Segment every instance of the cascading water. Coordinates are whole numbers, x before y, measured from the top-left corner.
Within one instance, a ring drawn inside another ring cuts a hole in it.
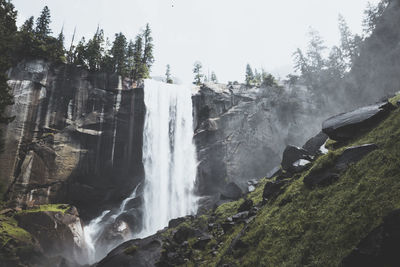
[[[145,172],[145,177],[143,193],[143,224],[141,232],[132,236],[130,230],[123,240],[116,243],[103,244],[100,238],[107,226],[118,223],[118,227],[129,227],[122,221],[117,220],[125,213],[129,213],[126,207],[128,202],[137,198],[138,184],[133,192],[120,205],[118,209],[104,211],[100,216],[94,219],[84,228],[85,240],[87,244],[87,257],[85,261],[91,264],[105,256],[113,247],[130,238],[145,237],[152,234],[166,226],[171,219],[195,213],[197,209],[197,199],[193,193],[195,184],[197,166],[196,151],[193,141],[193,121],[191,91],[190,87],[167,84],[150,80],[145,80],[144,95],[144,100],[146,108],[146,114],[143,135],[143,161]]]
[[[193,143],[193,121],[191,91],[190,87],[167,84],[150,80],[145,80],[144,100],[146,108],[146,113],[143,137],[143,160],[145,172],[143,229],[139,236],[143,237],[152,234],[166,226],[171,219],[195,213],[197,209],[197,200],[193,193],[195,182],[197,165],[195,147]]]

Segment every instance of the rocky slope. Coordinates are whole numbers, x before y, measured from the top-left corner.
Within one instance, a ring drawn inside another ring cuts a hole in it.
[[[290,266],[397,266],[399,259],[398,248],[400,244],[399,216],[400,202],[400,163],[400,108],[394,107],[399,105],[400,95],[388,102],[367,107],[333,117],[324,122],[322,130],[331,138],[324,144],[326,137],[313,139],[306,144],[309,149],[314,148],[314,152],[294,147],[286,149],[282,164],[285,168],[280,170],[271,178],[263,178],[254,191],[235,201],[223,204],[206,214],[170,220],[169,227],[148,238],[128,241],[115,249],[95,266]]]

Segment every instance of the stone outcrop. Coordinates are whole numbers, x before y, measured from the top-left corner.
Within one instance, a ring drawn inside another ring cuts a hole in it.
[[[95,74],[69,65],[54,65],[39,60],[23,62],[9,71],[9,84],[15,97],[15,104],[8,111],[17,117],[5,130],[5,153],[0,154],[0,180],[8,199],[14,201],[14,205],[57,203],[71,203],[77,206],[85,217],[90,217],[109,205],[114,205],[128,195],[143,178],[142,153],[142,132],[145,110],[143,99],[143,88],[133,85],[127,80],[121,80],[115,75]]]
[[[328,135],[330,139],[338,141],[345,141],[358,136],[363,133],[367,131],[384,119],[394,108],[392,104],[387,102],[377,104],[360,108],[350,112],[340,114],[332,117],[323,122],[322,129],[323,132]]]
[[[291,144],[299,146],[305,143],[307,137],[316,134],[324,116],[319,112],[312,112],[317,109],[308,99],[307,93],[300,90],[292,91],[280,88],[250,88],[238,85],[206,84],[199,89],[198,93],[193,96],[195,119],[195,141],[197,146],[199,163],[198,170],[198,192],[203,195],[221,192],[227,183],[234,182],[244,190],[247,188],[246,182],[251,179],[264,177],[274,167],[280,164],[282,153],[286,145]],[[303,128],[304,124],[310,127]]]

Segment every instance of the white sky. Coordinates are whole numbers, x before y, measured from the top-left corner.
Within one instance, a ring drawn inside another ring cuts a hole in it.
[[[340,41],[337,24],[338,13],[344,15],[352,31],[357,33],[361,32],[361,22],[368,0],[111,0],[12,0],[19,13],[19,25],[31,15],[38,16],[44,5],[48,5],[51,11],[53,32],[58,34],[63,24],[67,40],[70,40],[75,26],[77,27],[77,41],[82,36],[91,37],[99,24],[104,29],[105,35],[112,38],[116,32],[122,32],[129,38],[133,38],[148,21],[153,31],[155,63],[152,70],[152,76],[164,76],[166,64],[171,64],[171,73],[185,82],[191,81],[193,64],[197,60],[202,62],[205,73],[214,69],[220,82],[243,80],[246,64],[250,63],[252,67],[261,68],[283,77],[292,71],[292,54],[297,47],[304,48],[308,42],[307,33],[310,26],[319,31],[330,47]],[[373,4],[379,0],[371,0]]]

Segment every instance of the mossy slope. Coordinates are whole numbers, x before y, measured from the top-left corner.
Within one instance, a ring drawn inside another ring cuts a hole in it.
[[[367,134],[345,145],[335,144],[335,149],[315,161],[311,169],[301,174],[300,178],[294,179],[281,196],[261,207],[255,218],[247,224],[239,224],[226,233],[213,233],[214,240],[202,251],[193,250],[195,256],[189,259],[188,265],[212,266],[221,265],[225,263],[235,266],[339,266],[343,258],[351,252],[362,238],[382,222],[382,218],[393,210],[400,208],[400,109],[396,109],[381,123]],[[366,156],[359,162],[350,166],[340,177],[338,181],[328,187],[318,187],[312,190],[306,188],[303,183],[303,179],[308,172],[321,168],[326,168],[347,147],[375,142],[380,147]],[[244,199],[219,206],[209,217],[209,222],[220,223],[228,217],[237,213],[237,209]],[[248,195],[257,205],[262,199],[262,189],[267,179],[263,179],[256,191]],[[240,239],[242,246],[233,250],[231,241]]]

